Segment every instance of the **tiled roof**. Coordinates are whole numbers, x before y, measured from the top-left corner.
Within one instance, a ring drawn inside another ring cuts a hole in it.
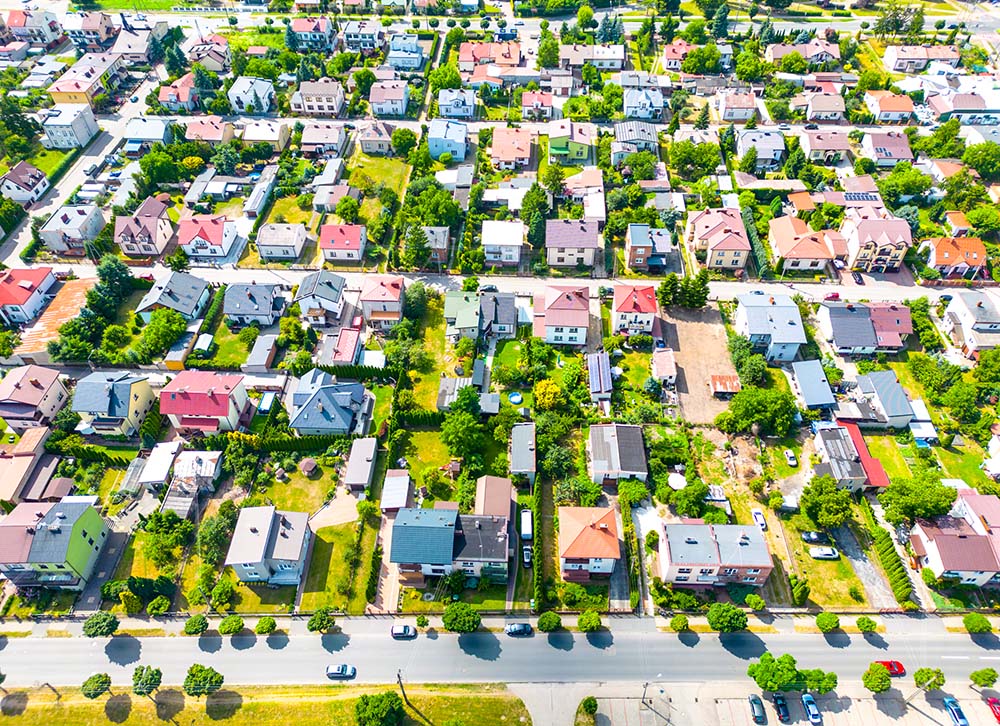
[[[558,512],[559,522],[558,545],[560,559],[620,559],[617,519],[613,508],[589,507],[559,507]]]
[[[162,414],[173,414],[181,416],[212,417],[223,417],[228,415],[232,393],[242,383],[244,376],[237,374],[222,374],[204,371],[185,370],[181,372],[160,391],[160,410]]]

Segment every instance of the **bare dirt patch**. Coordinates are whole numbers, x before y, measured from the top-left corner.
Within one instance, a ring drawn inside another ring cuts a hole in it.
[[[666,345],[674,350],[678,371],[676,389],[679,396],[681,414],[685,420],[698,424],[712,423],[717,415],[727,408],[727,402],[715,398],[710,391],[709,384],[711,375],[736,375],[729,355],[726,342],[726,333],[719,310],[713,305],[700,310],[673,309],[663,320],[664,337]]]

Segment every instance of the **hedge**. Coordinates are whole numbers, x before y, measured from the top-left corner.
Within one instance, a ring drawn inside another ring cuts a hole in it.
[[[542,519],[541,510],[542,506],[541,485],[536,483],[533,494],[533,511],[532,515],[533,523],[533,533],[532,555],[533,565],[532,569],[533,581],[533,595],[536,611],[544,609],[547,605],[545,597],[544,575],[543,574],[544,568],[542,564],[544,560],[544,553],[541,540],[542,530]]]
[[[373,380],[381,382],[387,382],[391,380],[393,376],[392,370],[387,368],[380,368],[373,366],[352,365],[336,366],[328,366],[317,366],[319,369],[336,376],[340,379],[363,380]]]
[[[120,467],[125,467],[129,465],[130,459],[124,456],[115,455],[100,447],[86,444],[65,444],[61,440],[54,443],[46,442],[45,449],[50,453],[55,453],[76,458],[79,462],[88,463],[99,462],[107,466]]]
[[[313,451],[326,449],[335,444],[343,444],[346,449],[351,441],[351,436],[335,434],[327,434],[325,435],[289,436],[269,438],[258,443],[257,450],[262,453],[279,452]]]
[[[220,362],[212,359],[201,359],[190,355],[185,362],[185,367],[189,369],[202,370],[237,371],[241,371],[241,364]]]
[[[445,412],[439,411],[431,411],[419,409],[413,410],[406,410],[398,412],[396,419],[396,425],[424,426],[431,427],[441,426],[445,418]]]
[[[158,440],[162,431],[163,417],[159,410],[159,401],[157,399],[141,424],[139,430],[141,445],[145,448],[153,448]]]
[[[871,509],[871,505],[866,498],[860,497],[861,508],[867,522],[867,526],[873,541],[873,548],[884,571],[894,595],[899,604],[904,605],[909,602],[913,589],[912,583],[902,560],[893,543],[890,533],[878,524]]]
[[[205,332],[214,328],[220,317],[223,311],[224,299],[227,286],[223,283],[216,291],[208,308],[204,316],[200,332]]]
[[[622,533],[626,546],[625,557],[629,576],[630,598],[630,605],[633,609],[637,607],[640,588],[641,547],[638,546],[638,540],[631,514],[631,502],[625,499],[620,500],[622,519]]]
[[[380,575],[381,563],[383,556],[383,548],[378,544],[373,550],[371,558],[370,568],[366,588],[366,601],[373,604],[376,598],[378,581]]]

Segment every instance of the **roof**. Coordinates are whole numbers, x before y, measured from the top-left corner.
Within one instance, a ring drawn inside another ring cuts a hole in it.
[[[531,473],[536,471],[535,426],[535,422],[516,423],[511,430],[510,463],[510,469],[512,473]]]
[[[481,238],[483,247],[489,246],[520,247],[524,245],[525,233],[525,225],[520,219],[513,220],[486,220],[482,223]]]
[[[820,475],[827,474],[831,475],[838,483],[849,480],[866,478],[866,473],[860,459],[860,455],[854,443],[848,430],[842,426],[820,428],[816,435],[820,440],[826,453],[825,462],[816,466],[816,473]]]
[[[360,302],[383,302],[390,301],[397,302],[402,299],[404,288],[404,277],[396,275],[365,275],[362,280],[361,289],[359,298]]]
[[[115,372],[94,372],[78,381],[73,397],[72,410],[79,413],[90,413],[112,418],[124,418],[128,416],[132,400],[132,387],[137,383],[148,380],[146,376],[133,374],[125,371]]]
[[[187,273],[181,272],[171,272],[167,277],[157,281],[143,297],[136,309],[138,313],[160,306],[175,310],[183,315],[190,317],[195,314],[199,302],[208,286],[207,282]]]
[[[11,369],[0,382],[0,405],[15,404],[37,407],[50,389],[58,380],[59,373],[55,370],[34,365],[27,365]]]
[[[978,267],[986,264],[986,249],[982,239],[969,237],[943,237],[929,240],[935,252],[935,264],[949,266],[963,263],[971,267]]]
[[[23,160],[18,162],[5,173],[1,178],[12,183],[21,188],[27,191],[31,191],[40,183],[47,179],[46,175],[41,171],[32,165]]]
[[[588,451],[595,472],[607,472],[613,474],[647,473],[647,465],[641,426],[612,423],[592,425],[589,430]]]
[[[850,140],[847,133],[839,131],[830,131],[826,130],[816,131],[808,131],[807,129],[804,133],[808,148],[811,150],[832,151],[847,151],[851,149]]]
[[[185,135],[188,140],[202,140],[207,142],[216,141],[222,141],[226,136],[227,131],[231,131],[233,127],[231,123],[224,121],[218,116],[212,115],[193,119],[187,125]]]
[[[792,366],[793,375],[798,385],[803,400],[808,408],[834,406],[835,399],[821,362],[817,360],[793,361]]]
[[[558,543],[559,557],[563,559],[620,559],[617,519],[614,508],[588,507],[558,507],[559,524]]]
[[[465,329],[474,329],[478,335],[480,320],[479,316],[480,310],[480,303],[476,292],[450,291],[445,294],[444,307],[444,316],[447,321],[455,320],[447,325],[449,334],[456,334]]]
[[[530,157],[531,153],[531,147],[534,136],[528,129],[502,127],[494,129],[491,151],[491,157],[502,162],[512,162]]]
[[[231,284],[226,288],[223,309],[223,313],[228,316],[255,315],[270,315],[278,313],[284,301],[279,297],[280,287],[276,284],[242,283]]]
[[[509,528],[509,521],[506,516],[494,517],[487,517],[474,515],[459,515],[453,549],[453,560],[490,561],[506,561],[508,556]]]
[[[589,288],[585,287],[563,286],[550,286],[546,288],[544,295],[535,296],[535,319],[543,327],[540,337],[544,336],[544,327],[556,325],[585,328],[589,326],[590,314]]]
[[[773,564],[767,543],[759,527],[755,525],[740,525],[711,525],[713,534],[718,548],[720,564],[728,566],[746,567],[757,566],[769,567]]]
[[[710,377],[709,386],[713,395],[721,393],[736,393],[740,391],[742,386],[738,375],[720,374],[712,374]]]
[[[343,479],[344,484],[350,488],[363,488],[370,485],[376,462],[378,443],[376,438],[372,437],[355,439],[352,443]]]
[[[320,270],[311,273],[301,280],[293,302],[297,302],[307,297],[316,297],[336,303],[341,299],[346,283],[345,277],[326,270]]]
[[[912,415],[912,409],[906,394],[899,382],[894,371],[889,370],[875,371],[857,378],[858,387],[863,393],[876,395],[885,413],[889,417]]]
[[[611,394],[613,389],[610,359],[608,352],[604,350],[587,354],[586,361],[588,373],[589,389],[591,395]]]
[[[769,157],[773,151],[785,152],[785,137],[780,131],[766,130],[745,130],[737,130],[738,143],[741,149],[751,146],[768,152]]]
[[[35,525],[27,561],[33,563],[65,563],[75,524],[86,512],[93,509],[94,497],[64,497],[61,501],[52,505]],[[36,513],[41,510],[37,504],[30,505]]]
[[[659,348],[653,351],[651,359],[651,373],[653,377],[659,380],[670,378],[675,378],[677,374],[677,368],[675,355],[673,350],[668,348]]]
[[[326,33],[332,30],[332,25],[329,19],[324,17],[315,18],[307,17],[305,18],[296,18],[291,21],[292,30],[297,33]]]
[[[272,560],[298,561],[303,552],[303,547],[308,529],[308,513],[276,510],[275,506],[241,507],[225,561],[225,565],[254,564]]]
[[[912,100],[909,96],[902,94],[896,94],[887,90],[870,90],[866,92],[867,101],[869,99],[874,103],[881,113],[912,113],[914,110],[914,105]]]
[[[403,564],[450,565],[453,561],[453,553],[455,545],[455,533],[458,521],[457,510],[410,508],[402,508],[397,513],[392,526],[390,554],[390,562]]]
[[[914,157],[908,139],[904,134],[897,132],[870,132],[866,134],[865,139],[873,149],[877,158],[905,160],[909,160]]]
[[[479,478],[476,483],[476,493],[474,509],[475,514],[480,515],[502,517],[510,517],[515,495],[511,481],[508,477],[503,477],[486,475]]]
[[[399,509],[407,507],[410,503],[411,483],[409,472],[404,469],[390,469],[386,472],[381,494],[380,506],[382,510],[393,509]]]
[[[786,215],[769,220],[769,238],[776,257],[787,259],[830,260],[834,258],[833,251],[827,243],[825,231],[812,231],[805,221],[794,215]]]
[[[459,143],[465,143],[468,131],[466,124],[443,118],[435,118],[430,122],[428,133],[428,138],[442,139]]]
[[[160,391],[160,413],[182,416],[209,417],[224,417],[229,414],[230,400],[235,389],[243,384],[243,374],[223,374],[207,371],[183,370]]]
[[[142,117],[136,117],[129,120],[124,131],[124,138],[128,140],[138,140],[146,142],[163,142],[165,138],[169,138],[171,124],[170,120]]]
[[[902,348],[904,344],[903,337],[914,332],[910,308],[904,305],[895,303],[866,303],[879,347],[887,347]]]
[[[547,248],[590,249],[602,249],[598,220],[551,219],[546,221],[545,244]]]
[[[834,342],[837,348],[871,348],[877,346],[878,340],[874,330],[869,309],[865,305],[830,301],[821,303],[828,311]]]
[[[199,238],[210,244],[220,246],[224,243],[226,225],[230,222],[224,215],[195,215],[189,218],[180,221],[177,234],[178,244],[184,246]]]
[[[356,382],[346,382],[317,386],[304,402],[296,407],[290,419],[289,426],[293,429],[321,429],[336,432],[350,433],[359,414],[361,414],[366,397],[366,391],[363,384]],[[357,345],[358,339],[354,338],[353,343]],[[353,358],[346,362],[353,363]]]
[[[722,208],[720,209],[707,209],[695,213],[689,217],[688,225],[692,229],[695,242],[704,241],[710,251],[721,250],[741,250],[749,252],[751,247],[746,230],[738,209]]]
[[[673,524],[664,523],[663,528],[663,541],[661,547],[665,549],[670,563],[678,565],[717,565],[721,567],[769,567],[773,565],[767,543],[759,528],[754,525],[715,525],[687,523]]]
[[[408,83],[401,80],[390,80],[388,81],[379,81],[373,84],[370,90],[369,99],[372,104],[390,101],[402,101],[408,93]]]
[[[615,285],[614,290],[614,296],[612,310],[617,313],[655,314],[657,310],[657,301],[654,287],[650,285]]]
[[[518,322],[518,314],[516,304],[516,296],[512,293],[482,293],[479,298],[480,318],[484,333],[488,334],[491,330],[493,325],[511,326],[515,330]]]
[[[17,268],[0,271],[0,306],[19,306],[25,304],[37,291],[46,278],[53,274],[53,268],[47,266],[34,268]]]
[[[240,76],[233,83],[228,92],[228,97],[241,97],[247,99],[251,104],[255,93],[262,101],[273,96],[274,89],[273,84],[270,80],[248,76]]]
[[[467,42],[461,43],[459,50],[459,62],[480,64],[485,62],[489,62],[511,66],[519,66],[521,57],[520,46],[517,42]]]
[[[740,307],[744,310],[748,323],[748,331],[751,336],[762,335],[769,336],[771,344],[806,344],[806,336],[798,306],[789,296],[782,294],[769,295],[743,294],[736,297]]]
[[[980,535],[964,520],[953,517],[940,517],[933,521],[918,519],[917,524],[937,550],[943,569],[947,571],[966,572],[997,572],[1000,567],[992,537],[988,535]]]
[[[551,107],[553,104],[553,97],[551,93],[538,91],[525,91],[522,96],[522,107],[528,108],[541,107]]]
[[[286,223],[269,223],[263,225],[259,228],[256,240],[258,248],[262,246],[281,247],[295,247],[305,240],[307,234],[305,226],[301,223],[294,224]]]

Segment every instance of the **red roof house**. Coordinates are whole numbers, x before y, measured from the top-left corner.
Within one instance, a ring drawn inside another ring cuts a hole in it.
[[[860,462],[868,477],[867,486],[882,488],[887,487],[891,482],[880,461],[872,457],[865,442],[862,434],[857,424],[838,420],[838,425],[844,427],[848,432],[859,454]]]
[[[180,430],[196,430],[212,432],[238,430],[244,415],[251,408],[243,381],[245,376],[238,374],[224,374],[206,371],[184,370],[160,391],[160,413],[168,416],[173,426]]]
[[[361,261],[367,242],[367,230],[365,225],[349,224],[326,224],[321,227],[319,245],[325,260],[334,260]]]
[[[52,267],[33,268],[9,269],[0,273],[0,316],[10,324],[23,323],[34,319],[41,311],[45,303],[44,295],[56,281]]]

